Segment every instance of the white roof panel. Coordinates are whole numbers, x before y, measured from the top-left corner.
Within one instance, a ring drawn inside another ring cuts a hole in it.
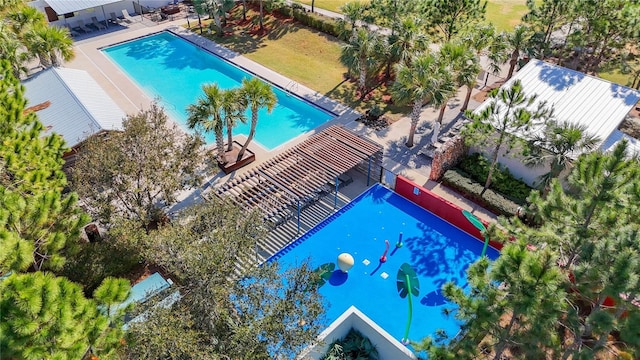
[[[523,86],[523,90],[527,96],[538,95],[534,106],[545,100],[548,106],[553,106],[556,118],[561,122],[566,121],[585,126],[588,133],[596,136],[602,141],[608,138],[617,128],[640,98],[640,92],[602,79],[535,59],[532,59],[509,80],[502,87],[510,87],[515,81],[520,80]],[[473,112],[478,113],[489,105],[490,101],[486,101]]]
[[[33,106],[47,101],[51,103],[47,108],[37,111],[37,115],[44,126],[61,135],[69,147],[73,147],[86,139],[89,135],[104,130],[121,130],[125,114],[87,72],[80,70],[64,68],[51,68],[37,74],[23,82],[26,89],[25,96],[28,100],[28,106]]]
[[[73,12],[80,11],[85,9],[97,7],[109,4],[124,1],[122,0],[44,0],[56,13],[60,15]]]

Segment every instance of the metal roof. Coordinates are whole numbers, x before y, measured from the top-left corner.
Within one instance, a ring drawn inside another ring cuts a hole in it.
[[[312,200],[318,193],[330,191],[337,178],[342,174],[364,162],[371,161],[379,166],[382,155],[382,146],[361,137],[341,127],[334,125],[310,137],[305,141],[267,161],[244,175],[232,179],[217,189],[217,195],[224,198],[229,198],[244,208],[251,209],[257,208],[265,214],[265,219],[277,216],[287,209]]]
[[[556,118],[561,122],[566,121],[585,126],[587,133],[598,137],[603,142],[615,131],[635,104],[640,100],[640,92],[605,80],[536,59],[532,59],[500,88],[509,88],[517,79],[522,82],[524,93],[528,96],[537,95],[537,100],[531,107],[536,107],[541,101],[546,101],[548,106],[553,106]],[[488,99],[473,112],[479,113],[490,104],[492,99]]]
[[[121,2],[124,0],[44,0],[56,13],[60,15],[70,13],[87,9],[101,6],[113,3]]]
[[[89,135],[104,130],[121,130],[125,114],[89,74],[85,71],[65,68],[49,68],[22,82],[26,89],[25,94],[29,107],[49,101],[50,105],[44,109],[37,111],[38,117],[45,127],[62,136],[69,147],[73,147],[86,139]]]

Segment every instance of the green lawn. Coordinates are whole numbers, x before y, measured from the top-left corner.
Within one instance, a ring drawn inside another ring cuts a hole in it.
[[[493,23],[499,31],[507,31],[512,29],[520,23],[521,17],[529,11],[526,5],[526,0],[489,0],[487,5],[486,18],[487,21]]]
[[[488,0],[487,11],[486,17],[488,21],[494,23],[499,30],[509,30],[519,23],[521,18],[527,11],[526,0]],[[336,12],[339,12],[340,7],[351,0],[315,0],[315,7],[316,7]],[[296,0],[296,1],[304,4],[311,5],[311,0]]]
[[[260,34],[257,26],[253,20],[243,24],[238,21],[240,8],[236,8],[224,37],[220,38],[214,35],[207,35],[210,39],[243,55],[248,58],[269,68],[301,84],[338,101],[359,111],[364,111],[376,103],[387,111],[387,115],[392,119],[397,119],[410,109],[383,103],[382,98],[386,89],[382,86],[372,92],[369,100],[361,101],[355,96],[354,83],[344,80],[344,75],[347,70],[339,61],[340,51],[340,42],[336,39],[311,29],[292,23],[290,19],[278,19],[269,16],[265,17],[266,33]],[[248,19],[256,19],[254,12],[248,12]]]

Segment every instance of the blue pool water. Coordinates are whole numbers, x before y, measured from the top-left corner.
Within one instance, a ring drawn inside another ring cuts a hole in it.
[[[221,88],[226,89],[240,86],[243,78],[249,78],[253,76],[228,62],[195,45],[168,32],[162,32],[157,34],[102,49],[105,54],[110,58],[151,97],[158,98],[167,111],[186,128],[186,109],[188,105],[193,104],[202,93],[201,86],[206,83],[217,83]],[[272,87],[278,99],[278,104],[269,115],[264,108],[259,113],[255,140],[268,149],[272,149],[303,133],[308,131],[329,120],[334,116],[297,97],[289,95],[277,87]],[[241,124],[234,128],[234,134],[249,134],[251,113],[247,112],[248,124]],[[207,143],[215,142],[214,134],[206,134]]]
[[[329,281],[320,287],[320,291],[327,303],[327,321],[332,322],[353,304],[399,341],[403,338],[408,316],[408,299],[399,297],[396,282],[398,271],[403,263],[409,263],[419,278],[419,294],[413,298],[413,313],[409,335],[409,340],[418,341],[442,328],[451,338],[459,332],[460,324],[452,317],[447,317],[441,312],[445,307],[453,308],[440,293],[441,286],[448,281],[454,281],[460,286],[466,286],[466,268],[479,258],[483,243],[438,217],[410,202],[381,185],[376,185],[355,199],[341,210],[270,259],[280,261],[284,269],[310,257],[312,267],[316,268],[325,263],[336,263],[337,256],[344,252],[351,253],[356,263],[345,277],[337,270],[331,274]],[[378,261],[385,249],[385,239],[389,239],[390,247],[386,263]],[[491,247],[486,254],[492,259],[497,258],[498,252]],[[403,235],[403,246],[394,250],[401,231]]]

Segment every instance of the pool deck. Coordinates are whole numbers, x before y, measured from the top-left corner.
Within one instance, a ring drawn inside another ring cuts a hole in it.
[[[294,89],[293,93],[339,116],[314,130],[301,135],[270,151],[253,142],[249,148],[256,153],[256,162],[238,171],[247,171],[328,126],[339,124],[384,146],[383,167],[405,177],[484,219],[488,221],[495,221],[496,216],[482,207],[467,200],[455,192],[435,182],[428,180],[430,169],[430,159],[418,152],[430,142],[431,125],[439,113],[433,108],[424,108],[421,114],[421,120],[415,135],[415,147],[408,149],[405,144],[411,120],[405,116],[384,129],[375,131],[354,120],[360,117],[358,113],[302,85],[291,86],[292,80],[281,75],[184,28],[187,22],[185,16],[179,19],[158,23],[146,19],[115,29],[109,29],[80,37],[75,41],[76,58],[63,66],[87,71],[128,115],[149,107],[153,100],[100,51],[100,48],[165,30],[169,30],[186,38],[194,43],[223,57],[235,64],[283,88],[290,87]],[[183,201],[175,210],[199,200],[203,192],[209,191],[211,186],[227,181],[238,174],[225,175],[220,173],[208,179],[201,188],[185,193],[180,197]],[[443,132],[461,118],[459,109],[464,100],[465,91],[463,87],[450,102],[443,121]],[[345,189],[355,196],[365,189],[366,185],[355,182]],[[472,98],[468,107],[472,109],[481,104]],[[246,137],[237,134],[234,138],[242,143]],[[489,83],[495,82],[496,78],[492,78]],[[474,88],[474,94],[480,90]]]

